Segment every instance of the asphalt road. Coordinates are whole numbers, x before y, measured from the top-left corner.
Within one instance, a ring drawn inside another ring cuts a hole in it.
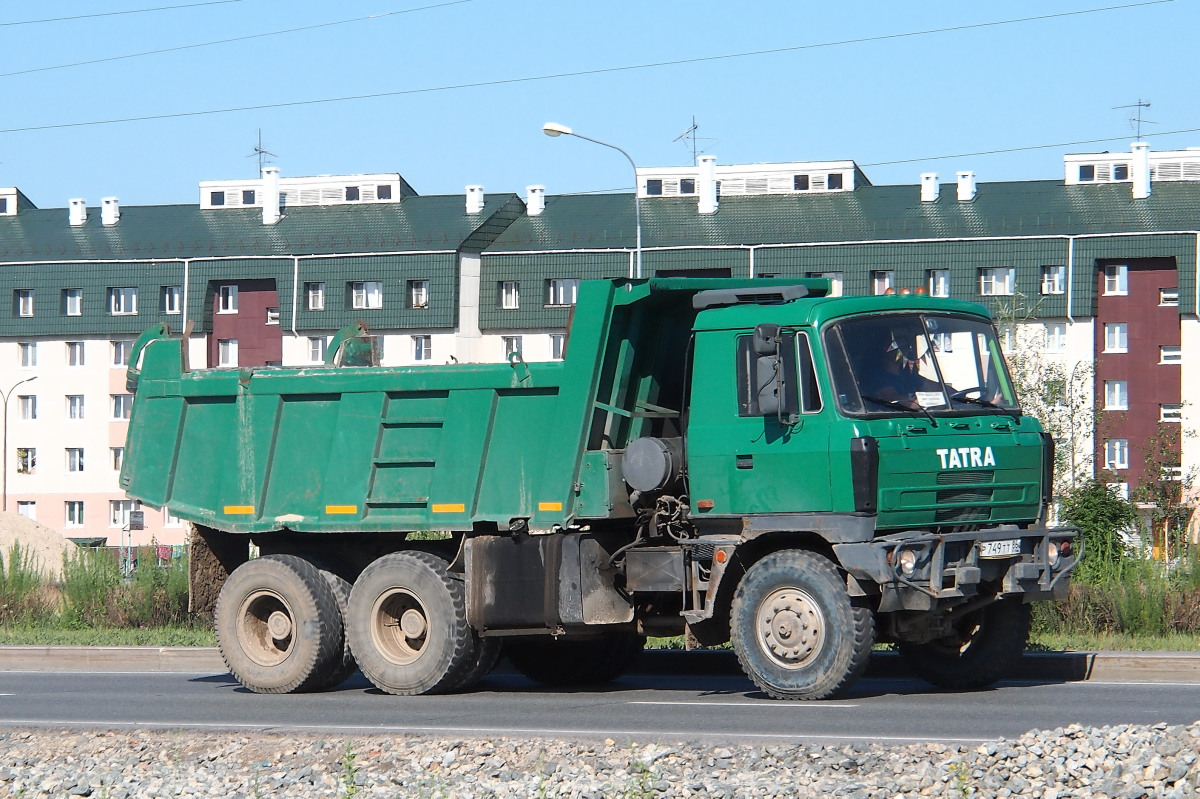
[[[939,692],[911,678],[864,678],[844,700],[816,702],[783,702],[766,699],[743,677],[731,675],[629,675],[601,689],[549,690],[514,674],[493,674],[473,693],[444,696],[394,697],[379,693],[357,675],[335,691],[304,695],[256,695],[240,687],[228,674],[196,673],[0,671],[0,727],[157,728],[215,731],[266,730],[329,734],[409,733],[471,737],[519,736],[615,739],[619,741],[691,741],[758,743],[783,740],[833,743],[847,741],[973,743],[1077,723],[1088,726],[1156,723],[1187,724],[1200,720],[1200,682],[1025,681],[1002,683],[990,690],[964,693]]]

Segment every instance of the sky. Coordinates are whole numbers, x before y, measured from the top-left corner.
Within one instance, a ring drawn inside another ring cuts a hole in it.
[[[957,170],[973,170],[981,181],[1062,178],[1064,153],[1125,151],[1136,137],[1133,115],[1142,111],[1142,135],[1156,151],[1200,145],[1200,99],[1192,59],[1200,0],[857,1],[561,0],[61,0],[1,5],[0,186],[16,186],[40,208],[64,207],[76,196],[97,207],[102,197],[117,196],[123,205],[194,204],[200,181],[256,177],[258,136],[283,176],[399,172],[421,194],[460,194],[467,184],[482,184],[487,193],[522,192],[530,184],[545,185],[548,194],[632,190],[633,172],[621,154],[575,137],[549,138],[540,129],[549,120],[624,149],[640,167],[688,166],[696,149],[723,164],[851,159],[877,184],[916,184],[922,172],[936,172],[949,183]]]

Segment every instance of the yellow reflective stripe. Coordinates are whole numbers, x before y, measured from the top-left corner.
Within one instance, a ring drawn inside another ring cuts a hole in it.
[[[358,507],[355,505],[327,505],[325,508],[325,513],[330,515],[339,514],[358,514]]]
[[[539,502],[538,507],[538,511],[562,511],[563,507],[562,502]]]
[[[222,512],[226,515],[252,515],[255,511],[254,506],[250,505],[225,505]]]
[[[443,504],[432,504],[432,513],[460,513],[465,512],[465,504],[459,503],[447,503]]]

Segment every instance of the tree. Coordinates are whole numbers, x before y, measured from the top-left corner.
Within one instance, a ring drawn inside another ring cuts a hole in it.
[[[1120,533],[1136,526],[1137,512],[1133,503],[1120,497],[1115,490],[1104,483],[1093,479],[1079,485],[1060,498],[1060,515],[1068,523],[1079,528],[1083,555],[1079,568],[1085,580],[1093,582],[1098,578],[1110,576],[1120,569],[1121,562],[1127,551]]]
[[[1147,439],[1141,447],[1145,466],[1142,478],[1132,492],[1133,497],[1146,511],[1157,557],[1167,560],[1181,557],[1186,542],[1184,534],[1193,511],[1189,499],[1193,494],[1196,474],[1184,473],[1181,464],[1182,440],[1185,435],[1178,424],[1160,423],[1156,434]]]

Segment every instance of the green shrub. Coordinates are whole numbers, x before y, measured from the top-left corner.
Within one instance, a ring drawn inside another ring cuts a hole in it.
[[[121,581],[120,571],[112,551],[81,548],[64,556],[61,620],[64,625],[70,628],[105,626],[109,623],[108,612],[110,597]]]
[[[6,623],[25,620],[40,621],[52,615],[50,591],[39,563],[33,553],[21,549],[19,544],[13,543],[6,556],[0,552],[0,622]]]

